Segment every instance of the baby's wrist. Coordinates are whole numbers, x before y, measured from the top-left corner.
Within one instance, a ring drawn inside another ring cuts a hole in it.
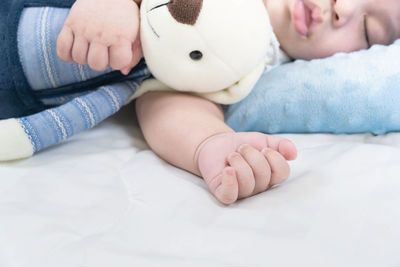
[[[224,135],[233,132],[225,131],[223,132],[219,132],[209,136],[203,139],[197,147],[195,151],[193,159],[194,165],[196,169],[196,172],[201,174],[199,163],[199,161],[200,155],[206,145],[210,143],[210,141],[222,135]]]

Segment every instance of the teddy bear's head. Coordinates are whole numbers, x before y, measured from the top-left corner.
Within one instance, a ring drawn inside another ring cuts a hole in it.
[[[263,4],[263,0],[143,0],[141,7],[141,39],[145,58],[150,70],[157,79],[176,90],[206,93],[221,90],[238,83],[249,75],[257,68],[259,73],[260,66],[264,65],[269,43],[271,38],[271,28],[268,15]]]

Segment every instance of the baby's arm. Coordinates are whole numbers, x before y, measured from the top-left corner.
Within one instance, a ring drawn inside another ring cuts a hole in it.
[[[74,62],[84,65],[89,65],[93,70],[100,71],[104,70],[109,66],[126,74],[138,63],[142,56],[141,47],[139,37],[139,5],[142,0],[77,0],[72,7],[58,38],[57,43],[57,52],[60,58],[67,62]]]
[[[219,106],[205,99],[185,94],[166,92],[150,92],[140,97],[136,102],[136,109],[139,122],[146,140],[155,153],[170,163],[204,178],[211,191],[220,202],[227,204],[233,203],[238,199],[248,197],[266,190],[273,185],[281,183],[289,177],[289,167],[287,160],[296,159],[296,148],[291,142],[285,139],[258,133],[236,133],[224,123],[223,113]]]

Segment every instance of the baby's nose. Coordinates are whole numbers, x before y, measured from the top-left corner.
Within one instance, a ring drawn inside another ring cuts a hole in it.
[[[194,25],[196,22],[198,18],[202,8],[203,0],[171,0],[169,4],[167,5],[169,11],[174,19],[179,22],[185,24]]]
[[[364,13],[365,12],[363,6],[356,1],[355,0],[356,4],[351,1],[342,1],[336,0],[333,6],[333,18],[334,26],[339,27],[346,25],[351,21],[355,21],[353,19],[359,20],[359,15]]]

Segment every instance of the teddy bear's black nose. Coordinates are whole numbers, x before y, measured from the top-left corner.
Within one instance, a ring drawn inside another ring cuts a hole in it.
[[[190,25],[194,25],[196,22],[198,18],[202,8],[203,0],[171,0],[167,6],[170,13],[175,20],[181,23]]]

